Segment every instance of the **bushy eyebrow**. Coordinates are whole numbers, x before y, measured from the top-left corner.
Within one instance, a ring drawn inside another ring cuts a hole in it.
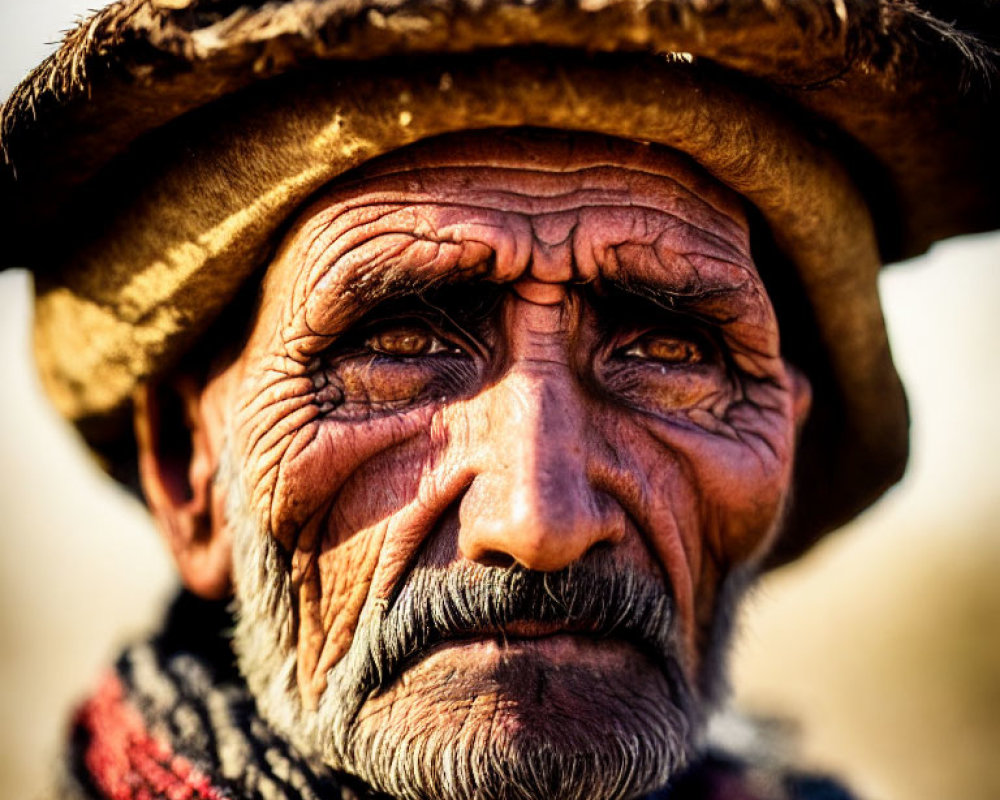
[[[407,298],[428,301],[450,290],[454,291],[461,287],[467,287],[471,290],[490,284],[497,286],[495,282],[488,281],[484,275],[470,275],[462,271],[455,270],[448,274],[433,276],[416,275],[393,269],[391,274],[376,275],[371,272],[352,276],[345,281],[342,288],[345,295],[355,298],[358,310],[367,313],[379,306]]]
[[[395,254],[387,262],[381,258],[378,249],[372,248],[368,259],[357,259],[347,266],[334,262],[323,267],[326,278],[314,279],[308,290],[303,293],[301,312],[309,330],[321,335],[334,337],[380,307],[409,298],[414,301],[431,298],[441,291],[458,286],[473,287],[482,283],[491,270],[492,257],[488,255],[478,263],[463,262],[443,263],[434,269],[435,258],[421,258],[411,254]],[[321,290],[315,289],[318,282],[325,284]],[[412,242],[419,243],[421,239],[413,235]]]
[[[672,313],[680,313],[702,318],[717,325],[724,325],[737,320],[748,303],[743,299],[745,283],[729,286],[717,286],[691,290],[678,290],[665,285],[616,277],[604,279],[598,291],[598,296],[605,295],[619,300],[631,297],[638,298],[648,304]]]
[[[340,332],[345,333],[370,320],[425,310],[433,311],[461,330],[479,328],[492,312],[509,283],[495,282],[485,274],[472,277],[460,274],[431,279],[397,274],[380,278],[377,291],[372,291],[370,276],[360,276],[345,284],[345,289],[364,299],[355,305]],[[743,285],[684,290],[642,281],[606,277],[595,283],[580,284],[599,306],[604,301],[628,303],[630,298],[639,301],[647,312],[654,308],[660,309],[668,314],[689,316],[719,327],[738,321],[749,303]]]
[[[361,286],[350,286],[349,291],[359,292],[363,300],[355,305],[344,327],[349,328],[364,324],[367,320],[420,311],[431,311],[448,320],[455,328],[477,327],[492,313],[504,289],[504,285],[480,276],[463,275],[432,279],[401,275],[393,275],[380,282],[377,292],[370,293],[370,283],[361,280]]]
[[[600,255],[595,260],[601,274],[589,282],[595,297],[616,295],[620,299],[634,297],[670,313],[685,313],[715,325],[725,325],[742,319],[764,321],[769,315],[766,292],[752,270],[727,258],[704,255],[701,261],[678,253],[678,263],[684,272],[676,273],[664,261],[662,269],[652,270],[628,259],[619,251],[614,264],[602,264]],[[446,293],[455,292],[471,296],[487,285],[498,287],[504,284],[496,276],[495,256],[491,250],[479,262],[433,266],[435,258],[424,259],[413,253],[402,255],[390,265],[377,263],[379,259],[356,263],[331,286],[337,297],[336,306],[327,312],[325,331],[334,336],[381,309],[407,302],[431,304]],[[462,309],[461,297],[452,296],[453,302],[444,305]],[[413,242],[421,242],[421,237],[413,236]]]

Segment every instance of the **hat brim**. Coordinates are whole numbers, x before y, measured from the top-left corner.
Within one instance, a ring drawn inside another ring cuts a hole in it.
[[[18,87],[0,112],[0,198],[5,247],[0,252],[0,264],[37,263],[37,248],[30,234],[43,230],[73,192],[144,134],[194,109],[254,83],[317,63],[367,61],[394,56],[459,53],[538,46],[592,53],[682,54],[752,77],[759,86],[823,121],[824,134],[849,164],[872,206],[885,262],[917,255],[942,237],[994,229],[1000,225],[1000,168],[998,92],[1000,5],[965,3],[949,7],[947,20],[934,15],[924,0],[732,0],[708,3],[691,0],[554,0],[538,3],[515,0],[298,0],[267,4],[191,0],[127,0],[107,6],[69,34],[62,46]]]

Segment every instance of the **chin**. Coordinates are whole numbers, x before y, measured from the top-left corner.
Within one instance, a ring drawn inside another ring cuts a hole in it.
[[[395,797],[464,800],[468,798],[551,798],[557,800],[634,797],[663,786],[686,762],[696,726],[675,700],[675,691],[666,675],[631,645],[618,642],[597,642],[578,636],[554,636],[533,640],[485,639],[441,646],[405,671],[388,689],[366,700],[353,726],[349,756],[351,770],[376,788]]]
[[[661,787],[685,765],[701,727],[679,666],[662,664],[628,641],[598,639],[582,634],[557,633],[538,636],[485,636],[440,643],[403,667],[385,688],[366,698],[349,724],[347,747],[327,750],[337,767],[363,778],[369,785],[394,797],[451,800],[510,798],[565,800],[636,797]],[[344,700],[332,684],[318,714],[332,721]]]

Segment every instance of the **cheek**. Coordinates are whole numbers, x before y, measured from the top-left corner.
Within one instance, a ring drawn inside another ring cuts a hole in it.
[[[349,648],[364,605],[372,595],[374,582],[380,572],[397,570],[400,565],[394,564],[390,544],[394,524],[419,495],[421,465],[426,459],[422,441],[417,441],[379,452],[354,467],[349,478],[319,501],[310,519],[302,526],[292,554],[292,586],[297,595],[299,655],[298,664],[300,684],[307,696],[317,696],[325,687],[325,674]],[[400,541],[394,541],[395,550],[400,550]]]
[[[790,485],[794,443],[794,429],[789,415],[754,408],[745,412],[746,419],[733,421],[741,412],[731,410],[728,431],[724,433],[687,429],[669,432],[669,446],[679,454],[684,466],[682,475],[687,484],[687,494],[693,507],[691,517],[697,520],[698,529],[688,533],[689,547],[700,551],[699,565],[709,560],[724,572],[762,553],[780,517]]]
[[[406,414],[377,416],[349,421],[331,419],[321,410],[322,392],[316,391],[312,378],[289,378],[246,393],[252,398],[237,415],[236,446],[244,454],[251,506],[263,523],[286,549],[311,548],[312,542],[301,539],[320,530],[315,523],[347,481],[368,475],[368,503],[394,504],[410,490],[407,470],[388,470],[377,461],[381,454],[404,445],[425,431],[433,414],[433,407],[418,408]]]
[[[349,648],[364,603],[383,586],[390,586],[426,534],[430,520],[448,500],[434,501],[446,493],[446,482],[439,474],[437,455],[447,442],[442,426],[433,422],[438,410],[431,406],[360,420],[335,419],[318,411],[301,379],[288,378],[283,388],[276,384],[255,393],[239,415],[236,433],[237,452],[247,453],[244,462],[254,514],[290,555],[293,598],[297,630],[299,683],[307,705],[313,703],[325,687],[325,674]]]
[[[735,565],[751,556],[767,536],[778,517],[789,489],[794,445],[794,427],[788,395],[776,405],[773,396],[767,408],[745,402],[730,407],[725,422],[710,426],[699,424],[700,416],[667,420],[615,410],[605,410],[595,421],[616,459],[621,478],[616,480],[614,491],[640,525],[657,543],[668,539],[682,547],[690,570],[696,574],[702,557],[709,557],[725,565]],[[636,489],[625,488],[630,482]]]
[[[732,406],[725,422],[725,432],[700,426],[689,420],[665,421],[654,417],[607,410],[598,419],[598,426],[616,454],[619,467],[613,490],[635,522],[639,532],[670,581],[689,645],[694,648],[699,621],[707,611],[710,618],[718,581],[733,568],[762,554],[781,514],[790,483],[794,434],[789,395],[771,396],[767,404],[740,404]]]

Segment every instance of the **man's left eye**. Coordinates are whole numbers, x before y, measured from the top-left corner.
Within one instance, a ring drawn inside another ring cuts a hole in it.
[[[383,330],[367,338],[364,343],[367,348],[378,354],[398,358],[411,358],[448,352],[455,352],[456,348],[450,345],[426,329],[408,326]]]
[[[706,355],[704,348],[698,343],[689,338],[674,334],[653,332],[643,335],[619,351],[625,357],[647,360],[670,364],[698,364],[704,362]]]

